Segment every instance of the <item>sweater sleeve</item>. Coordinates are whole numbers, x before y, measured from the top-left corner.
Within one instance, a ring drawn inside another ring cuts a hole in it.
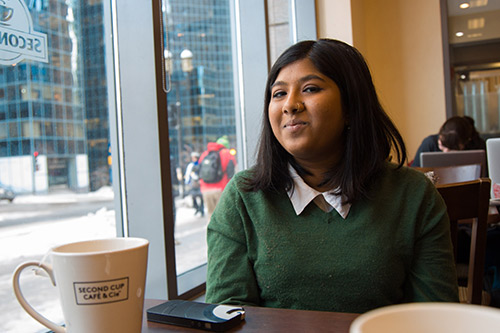
[[[252,262],[249,257],[247,245],[247,233],[244,225],[248,218],[243,200],[238,192],[236,184],[237,180],[233,179],[226,188],[211,218],[207,232],[208,258],[206,302],[211,303],[245,305],[259,305],[259,293]]]
[[[421,223],[416,225],[416,236],[412,261],[410,270],[407,277],[406,289],[407,302],[443,301],[446,302],[458,302],[458,288],[456,271],[453,254],[448,216],[446,212],[446,205],[433,185],[429,183],[423,195],[423,199],[418,217]]]

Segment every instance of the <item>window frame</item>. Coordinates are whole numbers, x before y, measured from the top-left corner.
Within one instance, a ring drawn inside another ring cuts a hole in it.
[[[160,147],[162,137],[159,132],[161,115],[156,81],[153,24],[135,24],[138,22],[152,22],[153,4],[159,4],[157,0],[136,6],[129,2],[110,0],[110,9],[113,25],[112,53],[107,51],[107,68],[113,68],[114,87],[110,87],[116,108],[116,119],[110,120],[113,163],[113,173],[115,196],[116,208],[120,207],[120,213],[117,212],[117,225],[123,225],[122,229],[117,231],[119,235],[145,238],[149,240],[148,266],[145,297],[165,299],[167,295],[167,245],[169,247],[167,227],[172,214],[168,214],[168,182],[161,176],[162,168],[168,168],[161,156],[165,156]],[[166,118],[166,107],[163,113]]]

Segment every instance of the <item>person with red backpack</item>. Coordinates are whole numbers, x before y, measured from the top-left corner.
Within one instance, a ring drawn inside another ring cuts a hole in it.
[[[202,153],[199,160],[199,168],[198,172],[200,179],[200,187],[205,205],[208,213],[208,217],[210,217],[214,210],[226,185],[235,173],[236,162],[235,157],[230,153],[228,137],[224,135],[215,142],[209,142],[207,145],[207,150]]]

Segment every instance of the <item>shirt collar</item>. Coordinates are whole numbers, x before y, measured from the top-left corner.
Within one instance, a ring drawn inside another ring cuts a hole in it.
[[[312,200],[321,209],[326,212],[330,212],[334,209],[340,214],[343,219],[346,219],[352,204],[342,204],[342,195],[335,194],[335,191],[320,192],[307,185],[301,177],[297,173],[295,169],[289,164],[289,171],[294,183],[294,187],[287,193],[297,215],[300,215]]]

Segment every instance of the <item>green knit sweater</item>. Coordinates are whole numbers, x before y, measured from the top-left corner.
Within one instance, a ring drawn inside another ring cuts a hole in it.
[[[396,170],[393,164],[388,164],[374,185],[369,199],[353,204],[345,221],[335,210],[326,213],[311,202],[298,217],[286,193],[245,192],[242,188],[242,178],[248,175],[249,170],[238,173],[227,186],[208,226],[208,265],[206,301],[211,303],[244,304],[269,307],[361,313],[378,307],[405,302],[436,301],[458,302],[458,288],[445,204],[434,187],[422,173],[405,167]]]

